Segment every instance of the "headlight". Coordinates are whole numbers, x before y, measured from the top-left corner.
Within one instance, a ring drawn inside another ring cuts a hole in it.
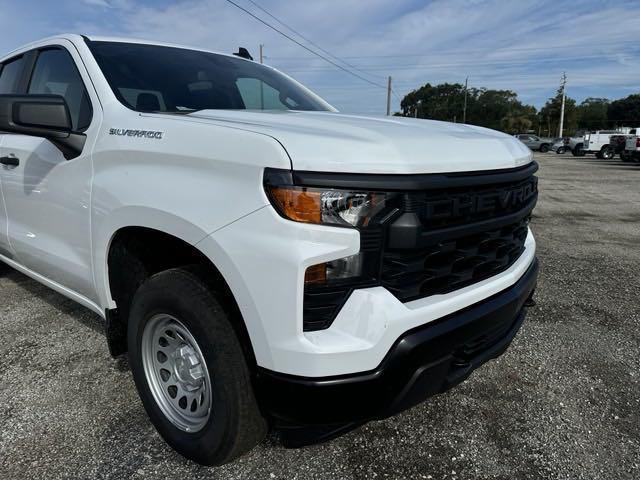
[[[299,222],[349,227],[367,228],[375,217],[385,210],[387,197],[386,193],[341,190],[337,189],[328,189],[293,186],[274,186],[266,185],[267,192],[273,205],[282,216],[291,220]]]
[[[285,219],[305,223],[359,229],[361,243],[359,253],[306,267],[304,283],[303,330],[309,331],[327,328],[354,289],[377,286],[381,264],[382,226],[399,212],[398,203],[402,198],[398,193],[364,189],[359,189],[343,179],[331,176],[309,179],[286,170],[266,169],[264,179],[265,192],[276,211]],[[339,185],[332,186],[334,179]]]

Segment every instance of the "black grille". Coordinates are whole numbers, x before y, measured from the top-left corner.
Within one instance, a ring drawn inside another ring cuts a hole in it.
[[[408,301],[431,295],[446,293],[464,287],[495,275],[507,269],[517,260],[524,250],[524,244],[527,234],[528,216],[512,224],[470,235],[446,240],[425,248],[406,250],[390,250],[384,252],[382,266],[381,284],[402,301]]]
[[[306,288],[304,299],[303,315],[305,331],[313,331],[328,328],[332,321],[336,316],[344,303],[348,298],[353,288],[349,286],[341,287],[322,287]]]
[[[466,225],[518,212],[527,207],[527,203],[534,201],[537,190],[537,177],[531,177],[524,180],[502,185],[494,185],[469,188],[458,188],[439,191],[415,193],[406,195],[404,211],[416,211],[424,228],[432,229],[446,228],[458,225]]]

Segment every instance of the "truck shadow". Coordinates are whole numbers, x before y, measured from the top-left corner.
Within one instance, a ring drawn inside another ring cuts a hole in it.
[[[37,297],[56,311],[62,314],[71,316],[81,324],[96,332],[104,334],[104,321],[97,314],[72,300],[41,284],[20,272],[9,267],[6,267],[6,271],[0,276],[12,282],[19,288],[24,290],[30,295]]]

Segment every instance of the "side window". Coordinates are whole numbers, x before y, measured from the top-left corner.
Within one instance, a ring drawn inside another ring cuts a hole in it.
[[[298,104],[290,98],[286,97],[282,101],[280,92],[269,85],[256,78],[237,78],[236,85],[241,96],[246,109],[267,110],[286,110],[299,108]]]
[[[89,126],[92,114],[90,101],[83,82],[72,58],[64,49],[50,49],[39,52],[28,89],[28,94],[52,94],[64,96],[69,108],[74,131],[81,131]]]
[[[24,57],[19,57],[8,62],[1,66],[0,67],[0,94],[13,94],[17,93],[18,80],[22,72],[22,68],[24,63]]]

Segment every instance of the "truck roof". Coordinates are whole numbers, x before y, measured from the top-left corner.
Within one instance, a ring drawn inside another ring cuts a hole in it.
[[[48,41],[48,40],[65,39],[74,42],[84,42],[84,38],[94,41],[129,43],[153,45],[187,49],[217,54],[245,60],[244,58],[232,55],[231,53],[223,52],[186,45],[143,39],[122,37],[93,35],[73,33],[64,33],[37,40],[21,46],[5,54],[0,53],[0,59],[10,56],[15,51],[26,49],[33,45]]]
[[[228,53],[181,44],[143,39],[122,37],[102,36],[84,35],[82,36],[92,41],[101,42],[133,43],[138,44],[143,44],[169,47],[186,49],[206,52],[229,56],[234,56]],[[234,57],[238,59],[242,57]]]

